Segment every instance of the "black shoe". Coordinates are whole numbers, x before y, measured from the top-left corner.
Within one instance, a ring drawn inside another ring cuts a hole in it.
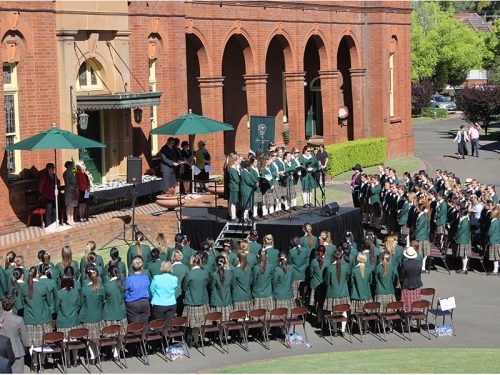
[[[461,274],[465,272],[461,269],[460,270],[456,270],[457,275],[458,274]]]

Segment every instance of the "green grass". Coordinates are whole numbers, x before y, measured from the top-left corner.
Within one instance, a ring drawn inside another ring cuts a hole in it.
[[[409,171],[411,175],[412,174],[423,168],[423,164],[418,158],[412,157],[405,158],[398,158],[386,161],[385,165],[395,169],[397,173],[398,178],[402,178],[403,172]],[[334,177],[334,180],[339,181],[350,181],[353,171],[348,171]],[[373,167],[363,168],[363,173],[369,174],[373,174],[378,173],[378,166]]]
[[[213,371],[215,373],[342,373],[498,373],[498,359],[500,355],[500,349],[385,349],[383,350],[375,350],[340,352],[312,355],[293,356],[264,361],[251,362],[243,365],[225,368]]]
[[[325,201],[328,202],[341,201],[346,199],[350,197],[351,196],[349,193],[335,189],[329,188],[327,188],[325,192]],[[297,205],[299,206],[303,205],[303,200],[301,195],[297,195]],[[321,202],[321,193],[318,187],[317,191],[317,195],[316,199],[317,199],[320,204]],[[313,194],[313,201],[314,199],[314,192]]]
[[[412,125],[418,124],[425,123],[433,121],[445,120],[445,118],[440,119],[431,117],[412,117]]]

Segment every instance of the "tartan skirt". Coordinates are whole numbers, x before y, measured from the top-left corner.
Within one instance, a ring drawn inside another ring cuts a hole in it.
[[[209,305],[200,305],[196,306],[188,305],[184,306],[183,316],[187,317],[187,326],[191,328],[195,328],[199,327],[203,325],[205,320],[205,315],[209,313]]]
[[[470,242],[466,244],[457,244],[457,256],[462,257],[469,257],[469,256],[471,252],[471,244]]]
[[[374,301],[379,302],[381,306],[380,305],[381,312],[384,312],[388,303],[396,301],[395,295],[393,294],[389,294],[385,295],[377,294],[375,297]]]
[[[302,192],[302,185],[299,179],[295,184],[294,182],[294,189],[296,194],[301,194]]]
[[[414,302],[420,301],[421,299],[420,288],[415,288],[417,289],[402,289],[401,292],[401,302],[403,302],[403,309],[406,313],[407,312],[411,310],[411,304]]]
[[[430,247],[430,242],[427,240],[420,240],[418,241],[419,247],[419,251],[420,253],[423,257],[430,256],[431,252]]]
[[[228,321],[230,313],[233,311],[233,306],[231,305],[227,305],[229,306],[213,306],[210,308],[210,312],[221,312],[222,314],[222,321]]]
[[[127,331],[128,323],[126,316],[124,319],[120,320],[106,320],[102,322],[102,327],[104,327],[114,325],[119,325],[121,328],[120,333],[123,335],[125,335]]]
[[[263,196],[263,204],[268,205],[274,205],[277,198],[276,194],[274,190],[268,190]]]
[[[286,187],[285,188],[284,187],[285,191],[284,195],[287,200],[294,199],[296,198],[296,191],[293,185],[292,187],[291,185],[290,189]]]
[[[84,328],[88,329],[89,333],[89,339],[95,339],[99,338],[101,334],[101,330],[103,326],[102,321],[94,323],[83,323],[81,324],[82,328]]]
[[[290,311],[289,312],[295,307],[296,307],[295,299],[293,298],[291,299],[279,300],[275,300],[275,308],[286,308]]]
[[[437,225],[435,234],[443,234],[444,236],[445,232],[445,225]]]
[[[253,300],[249,300],[247,301],[241,301],[233,302],[233,311],[235,311],[242,310],[247,312],[247,313],[254,309],[254,305]]]
[[[356,313],[363,313],[363,307],[365,303],[369,303],[373,301],[371,299],[367,299],[365,300],[352,300],[353,304],[353,312]]]
[[[274,191],[276,195],[277,200],[278,199],[284,196],[285,196],[285,188],[279,183],[275,183],[274,187]]]
[[[492,261],[499,261],[500,259],[500,244],[495,244],[493,245],[489,245],[489,260]]]
[[[304,280],[294,280],[292,284],[294,298],[300,299],[302,294],[303,294],[303,287],[301,288],[301,284],[304,283]],[[301,290],[300,289],[302,289],[302,293],[301,294]]]
[[[269,312],[270,311],[275,308],[274,300],[273,300],[272,296],[268,296],[270,297],[260,298],[255,298],[254,301],[254,309],[264,309]]]
[[[333,311],[333,307],[337,305],[346,304],[350,304],[351,302],[349,296],[345,296],[347,297],[337,298],[326,298],[324,306],[324,310],[329,311]]]
[[[26,324],[26,329],[27,339],[26,346],[30,347],[31,346],[41,346],[42,344],[44,334],[52,332],[52,327],[51,323],[45,323],[47,324],[31,325]]]
[[[262,203],[263,201],[263,195],[261,191],[257,188],[254,192],[254,204]]]

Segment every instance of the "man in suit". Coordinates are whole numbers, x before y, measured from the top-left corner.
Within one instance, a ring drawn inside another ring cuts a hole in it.
[[[12,373],[12,366],[16,359],[12,347],[11,340],[6,336],[0,334],[0,357],[7,359],[7,364],[3,360],[1,364],[0,372],[5,373]],[[4,323],[4,319],[0,316],[0,330],[2,330]]]
[[[23,318],[13,314],[12,310],[15,304],[15,295],[8,294],[2,300],[2,308],[4,310],[0,316],[0,320],[3,320],[3,326],[1,330],[2,334],[9,339],[11,344],[14,358],[12,366],[12,373],[24,373],[24,362],[26,338],[26,330]]]
[[[165,145],[161,148],[160,152],[161,158],[161,169],[163,177],[164,184],[164,188],[165,192],[172,188],[176,188],[176,181],[175,168],[179,166],[179,159],[178,154],[175,148],[175,141],[173,137],[169,137]]]
[[[357,164],[351,169],[355,171],[351,179],[351,188],[353,204],[354,207],[360,207],[360,201],[359,196],[362,182],[361,181],[361,175],[362,169],[360,164]]]

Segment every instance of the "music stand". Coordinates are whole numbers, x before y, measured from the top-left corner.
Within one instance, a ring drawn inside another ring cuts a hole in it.
[[[282,176],[281,180],[284,180],[286,185],[287,191],[288,199],[290,199],[290,206],[288,210],[288,217],[289,221],[292,221],[292,213],[293,211],[291,207],[291,189],[294,188],[293,181],[289,181],[290,178],[294,179],[294,175],[296,171],[295,169],[293,170],[285,171],[283,176]]]

